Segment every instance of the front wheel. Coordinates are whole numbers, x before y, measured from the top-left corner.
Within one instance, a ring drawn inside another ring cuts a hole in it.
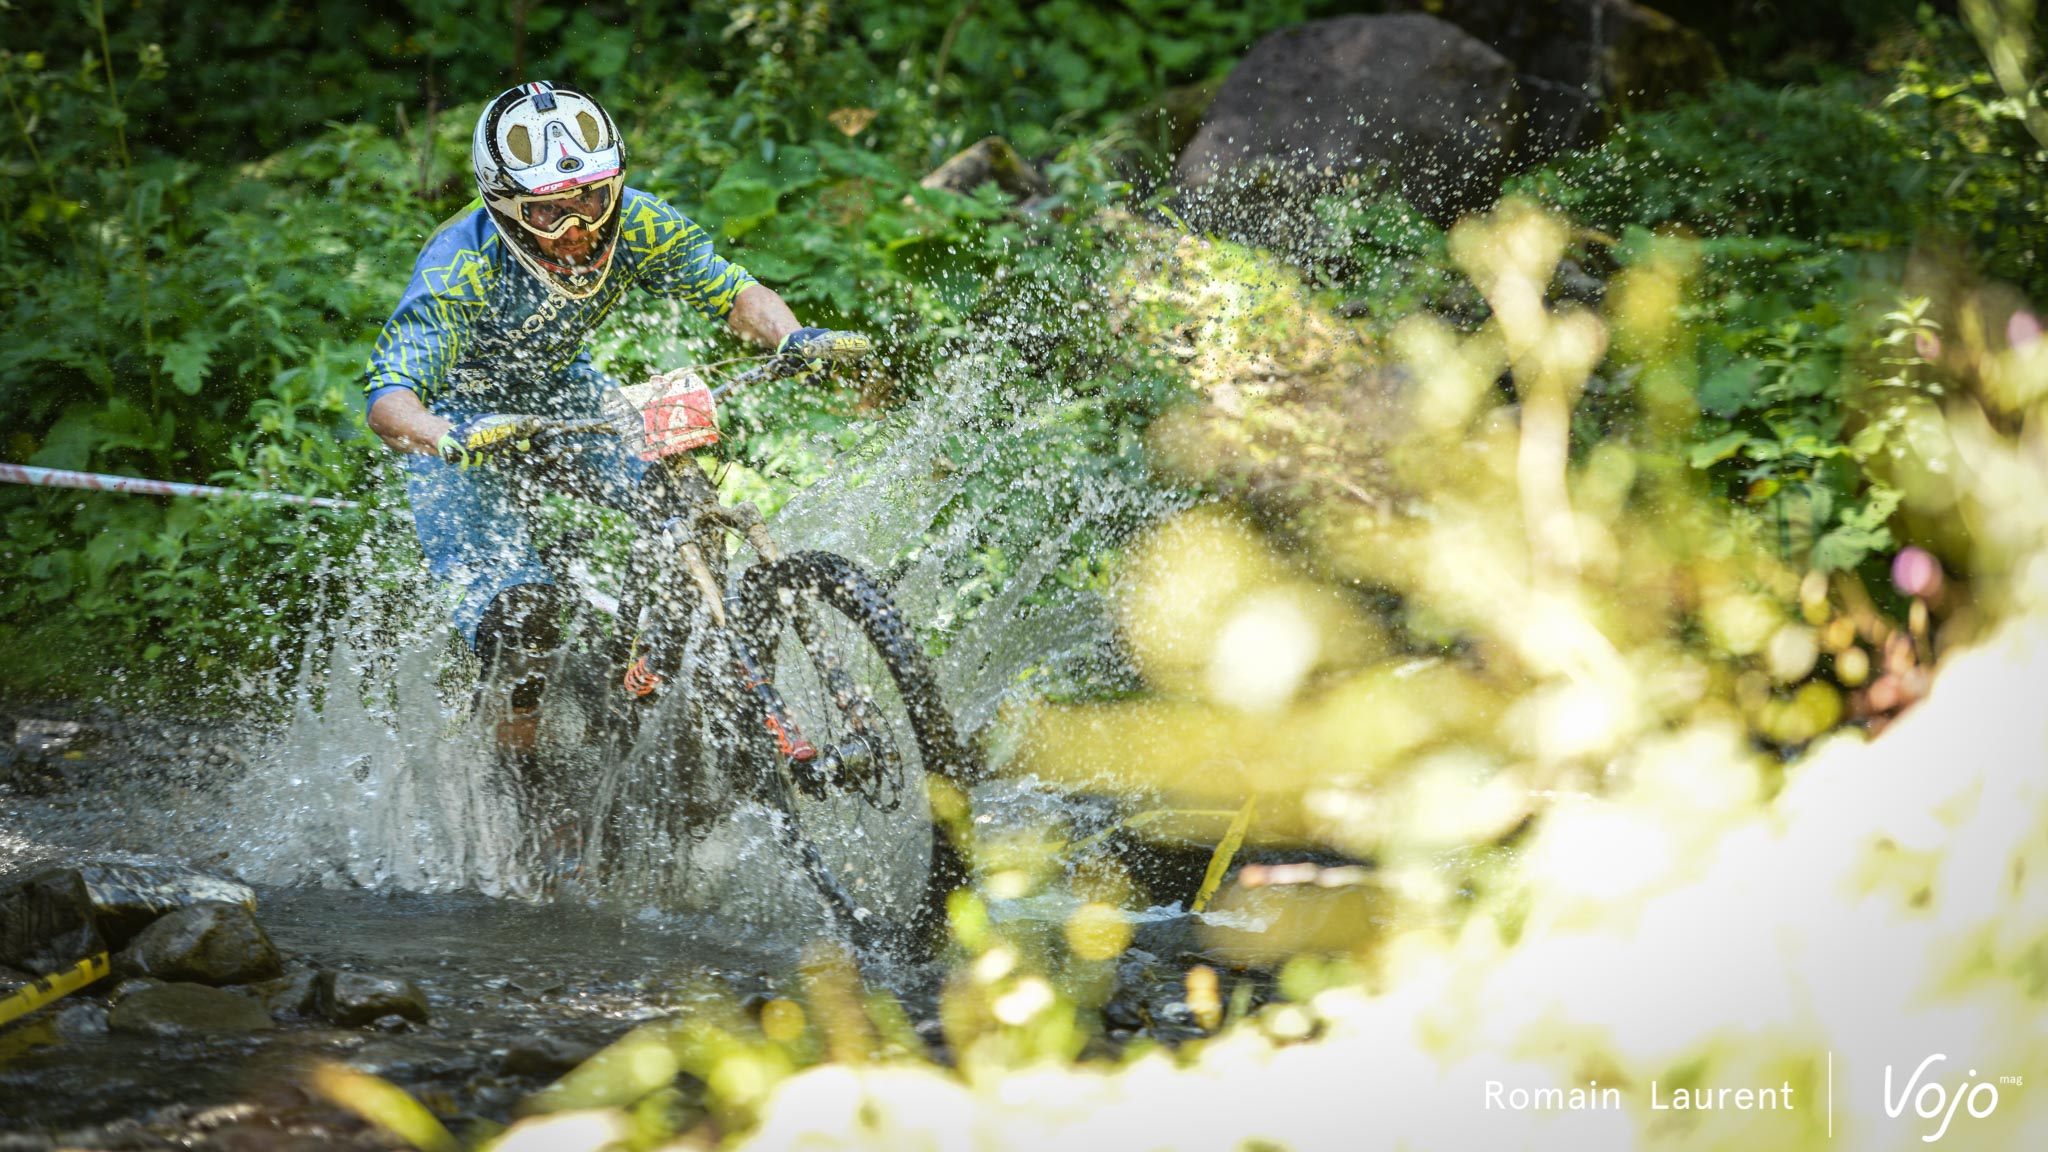
[[[742,580],[739,623],[795,725],[817,754],[805,762],[774,755],[776,777],[762,798],[786,809],[825,856],[836,881],[886,909],[892,921],[907,928],[902,943],[920,953],[939,939],[946,895],[965,881],[965,870],[942,821],[933,815],[930,780],[970,784],[976,772],[944,706],[930,662],[886,592],[852,562],[830,553],[806,552],[754,567]]]

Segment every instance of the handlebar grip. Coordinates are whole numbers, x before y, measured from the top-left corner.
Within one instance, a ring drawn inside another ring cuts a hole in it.
[[[855,332],[834,331],[827,336],[813,342],[813,346],[821,346],[822,355],[818,358],[838,363],[852,363],[863,359],[873,351],[873,342],[867,335]]]

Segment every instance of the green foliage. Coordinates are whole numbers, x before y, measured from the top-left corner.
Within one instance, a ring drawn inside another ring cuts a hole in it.
[[[428,217],[414,207],[395,208],[390,184],[353,173],[378,145],[369,134],[347,132],[273,157],[261,178],[216,179],[194,162],[161,154],[123,164],[90,68],[59,75],[29,55],[1,60],[17,127],[40,145],[9,187],[33,190],[6,200],[18,213],[0,235],[8,342],[0,354],[0,401],[10,413],[9,457],[44,466],[207,481],[302,492],[360,492],[371,482],[356,432],[357,378],[389,289],[387,268],[404,268]],[[0,616],[13,622],[4,639],[11,687],[27,691],[94,691],[125,680],[145,691],[233,680],[276,663],[274,648],[307,618],[312,576],[350,548],[369,520],[241,502],[198,504],[95,494],[14,490],[0,497]],[[135,76],[127,96],[146,90],[159,70]]]
[[[723,0],[682,10],[626,0],[569,8],[536,0],[331,0],[234,12],[150,2],[117,6],[14,0],[8,18],[38,37],[0,53],[6,131],[22,145],[0,169],[0,402],[11,417],[0,454],[37,464],[392,500],[358,416],[354,377],[424,235],[469,198],[465,143],[479,101],[520,77],[548,74],[594,87],[621,113],[637,184],[678,202],[811,322],[868,329],[884,337],[884,367],[835,397],[748,397],[730,483],[771,507],[820,471],[817,436],[850,448],[852,419],[910,398],[971,351],[1042,413],[1026,443],[980,444],[967,424],[943,457],[966,477],[930,529],[964,534],[961,611],[975,611],[1065,508],[1027,481],[1046,472],[1141,476],[1145,427],[1186,392],[1176,366],[1134,353],[1089,302],[1124,252],[1099,210],[1124,196],[1113,159],[1131,134],[1129,115],[1170,87],[1215,80],[1264,31],[1348,7],[1328,0],[1245,6],[1200,0],[902,5],[872,0]],[[1596,273],[1629,261],[1638,236],[1684,231],[1701,239],[1694,305],[1703,409],[1694,453],[1783,549],[1834,566],[1886,548],[1886,490],[1869,467],[1896,434],[1881,389],[1898,374],[1865,317],[1917,237],[1963,239],[1987,272],[2041,292],[2042,152],[1959,28],[1930,18],[1886,49],[1892,84],[1846,75],[1782,91],[1737,81],[1692,104],[1632,118],[1606,147],[1523,177],[1520,189],[1624,240],[1610,259],[1593,243],[1574,254]],[[223,682],[263,667],[328,593],[316,579],[368,539],[382,550],[403,540],[371,515],[306,514],[258,504],[192,508],[110,495],[0,491],[0,644],[10,653],[79,650],[78,659],[11,661],[10,686],[93,685],[107,666],[135,667],[160,690],[188,677],[141,662],[147,653],[183,653]],[[1394,198],[1325,200],[1307,279],[1378,324],[1424,309],[1474,322],[1486,306],[1450,263],[1443,234]],[[676,308],[648,301],[625,310],[599,339],[599,362],[622,377],[720,354],[721,334]],[[1024,214],[992,188],[968,197],[917,187],[918,176],[956,147],[1001,132],[1047,174],[1056,192]],[[1596,375],[1577,424],[1582,440],[1624,432],[1605,415],[1627,379]],[[1100,581],[1094,541],[1067,558],[1072,584]]]
[[[1940,332],[1924,301],[1905,300],[1906,257],[1916,244],[1959,249],[1980,274],[2014,282],[2035,296],[2048,295],[2043,221],[2048,218],[2048,153],[2027,134],[2018,103],[2005,97],[1961,29],[1925,17],[1917,34],[1898,43],[1892,78],[1840,77],[1813,86],[1771,90],[1739,80],[1681,107],[1634,117],[1600,150],[1567,157],[1522,179],[1519,188],[1594,226],[1622,234],[1610,257],[1624,267],[1648,257],[1657,234],[1692,237],[1698,277],[1686,316],[1696,337],[1699,421],[1689,459],[1710,472],[1781,556],[1824,570],[1850,568],[1895,547],[1887,523],[1899,500],[1880,467],[1897,446],[1903,400],[1918,392],[1918,351]]]
[[[1117,193],[1104,160],[1079,140],[1165,84],[1216,74],[1258,33],[1317,8],[1297,2],[1249,13],[1205,0],[1095,6],[986,3],[955,10],[734,0],[675,11],[633,2],[570,8],[527,0],[334,0],[230,12],[157,3],[108,7],[30,0],[9,6],[10,26],[38,28],[38,41],[0,51],[7,133],[23,146],[0,172],[0,288],[6,292],[0,399],[10,417],[5,457],[42,465],[394,501],[360,421],[356,375],[426,233],[469,198],[465,144],[479,101],[526,75],[553,75],[598,89],[621,114],[637,183],[682,204],[811,322],[869,329],[886,336],[888,372],[863,383],[866,404],[895,402],[914,390],[950,344],[1000,321],[1003,331],[981,342],[1023,380],[1022,355],[1049,390],[1067,389],[1040,453],[1011,453],[936,523],[975,523],[991,573],[1042,524],[999,495],[1024,467],[1134,468],[1151,379],[1111,371],[1113,338],[1103,331],[1054,350],[1068,321],[1086,288],[1074,271],[1101,257],[1101,230],[1074,224]],[[92,693],[115,667],[143,694],[225,684],[272,669],[339,580],[409,561],[356,559],[359,542],[403,550],[403,534],[371,514],[304,513],[256,503],[189,505],[114,495],[0,491],[0,642],[10,691]],[[809,437],[845,428],[855,409],[850,395],[819,403],[752,397],[734,413],[753,428],[737,460],[770,507],[816,468]],[[1027,219],[991,190],[971,198],[917,188],[917,178],[948,150],[992,130],[1033,151],[1059,191]],[[716,333],[696,318],[652,301],[629,310],[600,337],[600,363],[625,376],[715,353]]]

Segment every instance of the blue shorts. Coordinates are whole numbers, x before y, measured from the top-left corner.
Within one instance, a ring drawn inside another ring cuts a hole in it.
[[[485,466],[463,471],[432,455],[408,454],[402,458],[416,533],[434,579],[455,592],[454,623],[473,646],[478,627],[493,598],[517,584],[554,584],[534,544],[531,517],[542,505],[543,492],[517,475]],[[613,507],[628,507],[649,464],[609,437],[593,437],[593,444],[568,459],[578,485],[577,496]],[[553,380],[545,414],[566,419],[598,417],[600,396],[612,382],[595,370],[579,362]],[[435,406],[436,413],[457,423],[483,413],[464,410],[459,398]]]

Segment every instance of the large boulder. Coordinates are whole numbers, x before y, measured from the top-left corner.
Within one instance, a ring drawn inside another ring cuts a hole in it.
[[[95,914],[84,879],[76,869],[52,869],[35,874],[0,891],[0,963],[40,976],[63,970],[92,955],[107,950],[96,924]]]
[[[256,903],[255,892],[246,884],[173,863],[132,863],[97,861],[77,866],[96,913],[98,925],[110,946],[118,948],[131,940],[155,920],[173,910],[204,902],[236,904],[254,910]]]
[[[1513,67],[1500,53],[1447,21],[1421,14],[1340,17],[1306,23],[1267,35],[1239,62],[1207,110],[1203,123],[1175,165],[1185,209],[1199,224],[1256,242],[1292,248],[1278,221],[1301,219],[1308,200],[1359,181],[1395,183],[1410,202],[1440,222],[1485,205],[1496,196],[1518,128],[1518,98]]]
[[[278,952],[247,906],[221,902],[203,902],[167,914],[142,931],[116,959],[116,969],[124,975],[149,976],[164,980],[217,985],[252,983],[279,976],[283,967]]]
[[[1525,145],[1534,158],[1560,147],[1578,147],[1595,141],[1603,133],[1615,108],[1656,107],[1675,94],[1697,92],[1726,74],[1709,40],[1660,12],[1629,0],[1393,0],[1392,7],[1419,9],[1453,22],[1498,50],[1516,67],[1529,123]]]
[[[113,1007],[107,1024],[113,1031],[151,1035],[177,1035],[191,1033],[233,1033],[265,1030],[274,1026],[270,1015],[260,1001],[217,988],[191,983],[169,983],[145,988],[124,997]]]

